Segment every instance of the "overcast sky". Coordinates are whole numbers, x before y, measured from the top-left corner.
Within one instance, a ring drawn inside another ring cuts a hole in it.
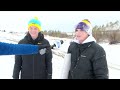
[[[74,29],[77,23],[78,23],[83,19],[89,19],[92,24],[92,26],[98,25],[102,25],[110,22],[115,22],[116,20],[120,21],[120,11],[0,11],[0,30],[13,31],[21,32],[25,32],[27,31],[27,27],[28,21],[34,17],[35,16],[37,16],[41,22],[42,24],[42,30],[59,30],[63,32],[63,31],[66,32],[70,32],[74,31]]]

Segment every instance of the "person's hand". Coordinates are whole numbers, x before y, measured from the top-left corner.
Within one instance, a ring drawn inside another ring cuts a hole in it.
[[[44,45],[39,45],[39,53],[42,55],[48,52],[50,47],[51,46],[46,44]]]

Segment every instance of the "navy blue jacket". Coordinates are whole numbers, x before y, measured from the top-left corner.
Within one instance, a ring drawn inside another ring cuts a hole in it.
[[[50,48],[48,48],[46,52],[46,54],[45,52],[42,56],[40,53],[36,54],[22,55],[16,55],[15,58],[15,63],[13,73],[13,78],[16,79],[20,79],[18,78],[25,79],[49,79],[47,78],[51,79],[52,77],[52,52]],[[46,45],[44,44],[50,45],[48,41],[48,40],[45,39],[43,34],[39,33],[38,38],[34,40],[31,37],[29,33],[24,37],[25,38],[21,40],[20,39],[19,44],[28,44],[39,45],[37,44]],[[21,71],[21,75],[20,73]]]

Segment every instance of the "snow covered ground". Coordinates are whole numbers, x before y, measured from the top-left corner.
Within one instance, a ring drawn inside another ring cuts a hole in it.
[[[120,48],[120,44],[116,45],[110,45],[107,43],[101,43],[103,44],[99,44],[105,49],[107,57],[107,60],[109,68],[109,78],[112,79],[120,79],[120,53],[119,55]],[[1,56],[0,57],[0,79],[12,79],[13,68],[14,64],[14,55],[3,55]],[[60,75],[62,71],[62,67],[64,59],[63,58],[61,54],[59,54],[61,56],[58,56],[58,53],[57,55],[55,54],[53,54],[53,60],[52,58],[53,68],[53,77],[51,78],[56,79],[60,79]],[[23,35],[15,34],[6,33],[4,32],[0,32],[0,41],[3,42],[12,43],[16,43],[21,39],[23,38],[24,34]],[[67,52],[67,49],[69,45],[69,42],[72,40],[68,39],[64,39],[65,43],[61,46],[60,50],[57,50],[56,53],[65,52],[63,53]],[[55,38],[47,36],[45,38],[49,40],[51,44],[52,44],[55,39],[59,39],[60,38]]]

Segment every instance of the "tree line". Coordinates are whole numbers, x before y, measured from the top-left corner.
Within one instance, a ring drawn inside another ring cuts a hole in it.
[[[47,35],[55,37],[65,38],[69,38],[70,37],[69,34],[68,36],[66,32],[62,32],[58,30],[47,30],[49,31],[45,30],[41,32],[45,35]]]
[[[119,43],[120,41],[120,23],[118,20],[114,22],[110,22],[104,25],[99,26],[97,25],[94,26],[92,30],[93,30],[93,35],[95,38],[97,42],[107,42],[111,44]],[[73,29],[73,34],[72,35],[68,35],[66,32],[62,32],[59,30],[45,30],[41,32],[45,35],[53,36],[53,37],[68,38],[73,38],[74,36],[74,31]]]
[[[95,38],[97,42],[109,42],[111,44],[119,43],[120,41],[120,25],[119,21],[114,21],[116,22],[110,22],[105,25],[99,26],[97,26],[97,25],[93,27],[93,35]]]

